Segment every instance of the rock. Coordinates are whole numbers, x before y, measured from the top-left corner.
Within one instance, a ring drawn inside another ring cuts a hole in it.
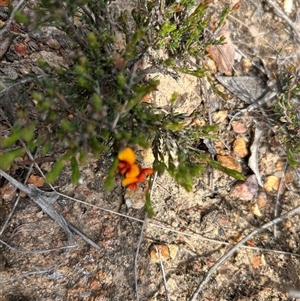
[[[248,176],[245,182],[239,182],[235,185],[231,191],[231,195],[240,199],[240,200],[247,201],[252,200],[257,193],[258,189],[258,185],[257,180],[255,175],[250,175],[252,176]]]
[[[277,177],[272,175],[267,177],[265,183],[264,182],[264,187],[267,192],[270,192],[277,191],[279,187],[280,183],[280,179]]]
[[[61,48],[61,44],[55,39],[50,39],[47,41],[47,45],[51,48],[58,50]]]
[[[240,133],[244,133],[248,130],[247,129],[244,123],[243,123],[239,121],[232,121],[232,123],[231,124],[234,132],[239,134]]]
[[[248,155],[249,152],[248,151],[246,142],[243,137],[239,137],[234,141],[233,148],[233,152],[241,158],[243,158]]]
[[[240,172],[242,171],[242,167],[241,166],[233,156],[225,155],[217,155],[217,161],[219,161],[223,166],[237,171]]]

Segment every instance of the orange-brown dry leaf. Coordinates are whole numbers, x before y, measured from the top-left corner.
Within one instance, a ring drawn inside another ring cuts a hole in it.
[[[4,7],[8,7],[10,3],[10,1],[8,0],[0,0],[0,6]]]
[[[44,184],[44,178],[40,176],[32,175],[31,175],[28,180],[27,182],[28,184],[32,184],[36,186],[37,187],[42,187]]]
[[[19,43],[20,44],[15,44],[14,47],[14,49],[17,55],[20,56],[24,56],[26,54],[27,50],[27,46],[25,44]]]
[[[160,261],[159,256],[157,253],[157,250],[160,254],[160,257],[162,261],[166,261],[169,258],[170,254],[168,246],[163,244],[159,244],[155,245],[152,245],[150,248],[150,257],[152,262],[158,262]]]
[[[219,32],[218,37],[224,36],[225,37],[224,44],[215,46],[210,45],[206,49],[213,61],[214,61],[219,72],[224,73],[226,74],[224,75],[232,75],[232,67],[234,63],[235,53],[235,49],[232,42],[230,38],[229,23],[227,22]]]
[[[254,268],[258,268],[260,265],[261,261],[259,256],[256,256],[252,258],[251,262]]]
[[[274,176],[268,176],[266,179],[265,184],[264,182],[264,187],[267,192],[277,191],[279,187],[280,183],[280,179],[278,177]]]
[[[294,175],[293,171],[289,169],[285,174],[284,179],[285,183],[286,183],[288,184],[293,182],[295,178]]]
[[[247,147],[246,142],[243,137],[239,137],[234,141],[233,148],[233,152],[241,158],[243,158],[248,155],[248,151]]]
[[[115,63],[114,61],[115,66],[118,70],[122,71],[124,70],[126,66],[126,62],[124,58],[122,56],[118,55],[115,58]]]
[[[17,188],[9,182],[6,182],[0,190],[0,194],[3,200],[7,201],[11,201],[14,197],[16,193]]]
[[[224,166],[231,169],[241,172],[242,170],[241,166],[234,157],[230,156],[217,155],[217,161],[218,161]]]
[[[276,170],[281,171],[284,169],[285,163],[283,161],[279,160],[276,164]]]
[[[255,246],[255,242],[253,240],[249,240],[245,243],[249,246],[254,247]]]

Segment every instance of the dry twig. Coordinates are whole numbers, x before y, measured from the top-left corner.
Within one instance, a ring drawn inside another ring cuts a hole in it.
[[[140,221],[143,223],[141,230],[140,236],[139,237],[138,244],[135,256],[134,266],[135,282],[136,300],[139,301],[138,284],[138,258],[143,236],[144,231],[147,220],[147,212],[145,215],[144,221]],[[152,183],[150,193],[150,200],[151,198],[153,193],[154,187],[156,180],[157,176],[157,172],[155,172]]]
[[[156,245],[154,245],[156,252],[157,256],[159,259],[162,273],[164,285],[167,298],[168,301],[172,300],[170,298],[169,291],[167,285],[166,277],[164,268],[160,253]]]
[[[300,210],[300,206],[298,206],[292,210],[289,211],[283,215],[265,224],[261,227],[256,229],[249,234],[243,239],[233,247],[223,256],[212,266],[205,277],[200,284],[190,300],[191,301],[195,301],[203,288],[208,282],[213,273],[217,270],[220,265],[222,264],[238,250],[243,244],[249,240],[255,235],[272,226],[281,222],[291,216],[297,214]]]

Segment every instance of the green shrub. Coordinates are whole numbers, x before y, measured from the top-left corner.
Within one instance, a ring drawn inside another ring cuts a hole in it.
[[[127,11],[114,16],[110,8],[110,1],[100,0],[81,0],[47,1],[39,0],[34,8],[37,15],[35,22],[37,28],[48,25],[55,26],[64,32],[74,42],[75,48],[72,54],[72,63],[69,67],[53,68],[41,60],[38,65],[45,72],[45,76],[39,76],[30,88],[26,87],[27,98],[34,100],[37,120],[32,120],[26,113],[28,103],[19,103],[19,119],[14,126],[9,137],[2,141],[3,154],[1,159],[10,157],[6,164],[0,163],[1,168],[8,169],[14,158],[20,155],[20,151],[10,149],[18,144],[17,139],[23,139],[33,149],[38,147],[43,155],[55,152],[59,158],[46,178],[51,182],[57,178],[66,163],[70,164],[73,172],[72,179],[75,184],[80,180],[79,164],[85,163],[87,152],[92,152],[96,157],[113,152],[115,158],[118,151],[128,145],[138,145],[144,148],[151,147],[155,158],[154,169],[160,174],[167,170],[176,181],[188,190],[192,189],[193,178],[198,176],[207,163],[222,170],[235,177],[243,179],[242,174],[227,169],[197,152],[193,147],[201,137],[215,137],[212,133],[218,131],[216,126],[199,127],[188,122],[200,113],[194,112],[192,117],[177,113],[172,109],[168,112],[156,108],[151,104],[142,101],[144,97],[156,89],[160,80],[143,81],[136,72],[135,64],[146,52],[149,47],[162,49],[169,54],[169,59],[159,62],[163,66],[172,65],[177,72],[185,72],[198,76],[204,76],[207,70],[201,65],[199,69],[177,68],[174,63],[176,59],[183,59],[186,55],[195,56],[204,55],[205,46],[223,42],[204,39],[204,32],[209,20],[207,14],[208,0],[195,7],[196,1],[186,0],[178,4],[174,1],[168,1],[168,5],[161,7],[154,1],[141,1],[139,7],[132,10],[131,14]],[[107,188],[112,188],[117,163],[114,159],[106,183]],[[116,50],[115,32],[123,32],[125,45],[123,49]],[[176,102],[177,95],[173,94],[170,104]],[[160,15],[154,14],[154,9],[159,7]],[[19,20],[23,20],[19,12]]]

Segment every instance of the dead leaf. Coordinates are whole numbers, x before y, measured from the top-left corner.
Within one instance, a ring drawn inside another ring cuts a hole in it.
[[[224,73],[226,74],[224,75],[232,75],[232,67],[234,63],[235,53],[235,49],[231,40],[230,36],[229,23],[227,22],[219,32],[218,37],[224,36],[225,37],[224,44],[215,46],[209,45],[206,50],[209,54],[212,59],[215,63],[219,72]]]
[[[259,143],[263,133],[264,133],[265,129],[259,126],[258,125],[255,129],[254,141],[253,142],[250,148],[251,155],[248,161],[248,165],[250,169],[251,168],[255,175],[257,179],[258,184],[262,187],[263,187],[263,183],[262,182],[261,177],[258,166],[258,157]]]
[[[242,170],[241,166],[234,157],[227,155],[217,155],[217,161],[218,161],[225,167],[241,172]]]
[[[248,155],[248,151],[246,142],[243,137],[239,137],[234,141],[233,148],[233,152],[241,158],[243,158]]]
[[[8,0],[0,0],[0,6],[4,7],[8,7],[10,3],[10,1]]]
[[[16,194],[17,189],[14,185],[9,182],[6,182],[0,190],[1,197],[6,201],[12,201],[12,200]]]
[[[255,242],[253,240],[249,240],[245,243],[249,246],[254,247],[255,246]]]
[[[256,256],[252,258],[251,262],[254,268],[258,268],[260,266],[261,260],[260,262],[260,257],[258,256]]]
[[[240,199],[240,200],[247,201],[252,200],[257,193],[258,189],[258,185],[257,180],[255,175],[251,175],[247,177],[245,182],[241,182],[239,181],[233,188],[231,192],[231,195]]]
[[[40,176],[32,175],[31,174],[27,182],[28,184],[32,184],[36,186],[37,187],[42,187],[44,184],[44,178]]]
[[[155,244],[150,247],[150,257],[152,262],[160,262],[160,258],[162,261],[166,261],[170,256],[170,254],[168,246],[164,244]],[[159,251],[159,255],[158,253]]]
[[[277,177],[272,175],[267,177],[265,183],[264,182],[264,187],[267,192],[277,191],[279,187],[280,183],[280,179]]]
[[[232,123],[231,124],[234,132],[239,134],[240,133],[244,133],[248,130],[247,129],[244,123],[237,121],[232,121]]]
[[[24,56],[26,54],[27,50],[27,46],[25,44],[19,43],[21,44],[16,44],[14,45],[14,49],[17,55],[20,56]]]
[[[294,171],[290,169],[288,169],[285,174],[284,179],[285,183],[287,183],[288,184],[293,182],[295,178]]]

